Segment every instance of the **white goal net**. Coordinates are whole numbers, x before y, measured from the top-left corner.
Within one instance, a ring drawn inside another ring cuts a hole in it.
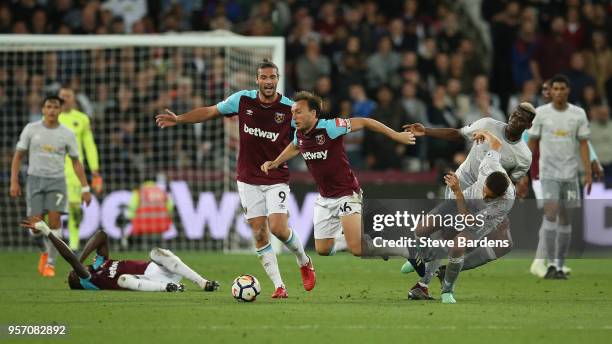
[[[26,217],[25,195],[15,200],[8,196],[11,160],[20,132],[27,123],[41,119],[41,101],[46,95],[57,94],[61,87],[68,86],[75,91],[78,109],[89,117],[99,156],[100,171],[104,181],[104,189],[85,210],[80,227],[80,238],[85,241],[96,229],[104,229],[113,240],[113,245],[134,248],[147,248],[154,244],[176,249],[236,249],[248,243],[249,232],[244,224],[234,182],[238,135],[236,118],[214,120],[203,124],[181,126],[163,130],[156,127],[154,116],[168,108],[178,114],[196,107],[215,104],[237,90],[255,88],[256,65],[265,58],[272,59],[282,72],[284,65],[284,38],[207,34],[182,34],[175,35],[111,36],[0,35],[0,128],[2,167],[2,178],[0,202],[0,250],[34,248],[30,235],[18,227],[20,220]],[[172,200],[172,225],[166,231],[155,233],[132,233],[132,220],[134,216],[133,191],[149,180],[165,191]],[[25,191],[27,158],[22,165],[20,177],[21,185]],[[69,236],[64,222],[64,239]],[[85,165],[89,175],[90,169],[85,158]],[[283,90],[282,78],[278,89]]]

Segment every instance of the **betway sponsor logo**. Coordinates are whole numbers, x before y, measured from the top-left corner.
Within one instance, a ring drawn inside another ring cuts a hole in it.
[[[306,152],[302,153],[304,160],[312,160],[319,159],[326,160],[328,152],[328,150],[324,150],[326,151],[308,152]]]
[[[274,142],[276,141],[280,133],[276,133],[262,130],[259,128],[250,128],[245,123],[243,128],[244,132],[257,137],[260,137],[268,139]]]

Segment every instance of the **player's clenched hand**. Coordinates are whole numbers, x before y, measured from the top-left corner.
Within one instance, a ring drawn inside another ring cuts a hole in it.
[[[14,198],[21,196],[21,189],[19,183],[11,183],[10,186],[10,196]]]
[[[412,132],[405,131],[403,132],[398,132],[394,135],[394,139],[398,142],[405,145],[414,145],[416,141],[415,136]]]
[[[455,173],[454,172],[450,172],[444,176],[444,180],[446,184],[447,185],[448,185],[453,192],[461,192],[459,181]]]
[[[487,142],[488,142],[491,149],[498,151],[501,149],[501,143],[497,137],[488,131],[486,130],[478,130],[473,133],[473,139],[476,143],[481,144],[486,141]]]
[[[274,162],[270,161],[266,161],[261,165],[261,169],[264,173],[268,174],[268,171],[274,169],[278,168],[278,167]]]
[[[178,123],[177,115],[168,109],[165,109],[166,113],[164,114],[158,114],[156,117],[156,121],[157,125],[161,128],[171,127],[177,125]]]
[[[89,206],[91,202],[91,193],[89,192],[83,192],[82,195],[82,201],[86,204],[84,205]]]
[[[405,132],[410,132],[415,136],[424,136],[425,134],[425,127],[420,123],[416,123],[412,124],[407,124],[401,127],[403,128]]]

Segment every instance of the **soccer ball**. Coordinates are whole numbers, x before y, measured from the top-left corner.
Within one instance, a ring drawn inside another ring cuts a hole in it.
[[[239,301],[250,302],[254,301],[261,291],[261,287],[258,281],[255,277],[251,275],[246,274],[237,277],[234,281],[231,289],[232,295],[235,299]]]

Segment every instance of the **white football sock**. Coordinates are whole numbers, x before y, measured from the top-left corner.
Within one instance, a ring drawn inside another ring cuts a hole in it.
[[[47,262],[48,265],[54,266],[55,262],[56,259],[59,252],[50,240],[46,237],[45,236],[45,240],[47,240],[47,251],[48,255]],[[51,229],[50,232],[57,238],[61,240],[61,229]]]
[[[158,248],[154,248],[150,253],[150,257],[153,261],[162,266],[172,273],[177,274],[191,281],[196,284],[204,290],[207,280],[193,270],[188,266],[177,256],[169,250]]]
[[[539,230],[538,237],[539,238],[534,261],[537,264],[545,265],[546,251],[546,240],[545,235],[546,227],[545,223],[546,219],[543,215],[542,223]]]
[[[291,233],[290,234],[288,240],[284,242],[285,246],[292,252],[295,254],[297,261],[299,266],[303,266],[309,262],[309,259],[305,252],[299,237],[295,231],[289,229]]]
[[[262,248],[257,248],[256,252],[260,260],[263,267],[267,274],[274,284],[275,288],[284,287],[284,286],[279,269],[276,254],[272,248],[271,243],[269,243]]]
[[[138,291],[158,292],[162,291],[166,291],[167,282],[155,281],[147,279],[144,276],[138,275],[122,274],[119,278],[117,283],[120,287],[131,290]]]

